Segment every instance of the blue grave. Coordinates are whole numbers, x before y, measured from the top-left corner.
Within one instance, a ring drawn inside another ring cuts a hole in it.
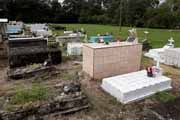
[[[89,42],[92,43],[96,43],[101,39],[103,39],[105,43],[106,42],[113,42],[114,41],[114,37],[110,35],[108,36],[94,36],[90,37],[90,38]]]

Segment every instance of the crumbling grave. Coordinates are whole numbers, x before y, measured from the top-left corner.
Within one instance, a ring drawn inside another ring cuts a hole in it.
[[[7,36],[6,35],[6,31],[7,27],[6,29],[7,25],[7,21],[9,20],[5,19],[0,19],[0,59],[7,57],[6,54],[7,50],[6,52],[6,47],[5,42],[4,42]]]
[[[82,89],[77,89],[77,83],[72,83],[68,84],[60,86],[55,86],[55,89],[59,95],[57,95],[54,97],[48,100],[40,102],[35,103],[28,106],[22,106],[20,105],[15,107],[17,108],[10,111],[4,110],[0,112],[0,119],[3,120],[20,120],[32,117],[33,116],[36,118],[40,118],[46,115],[49,115],[53,113],[58,113],[58,115],[64,115],[73,113],[79,111],[89,108],[89,104],[88,100],[86,96],[81,90]],[[67,93],[67,89],[68,87],[69,91]],[[80,87],[79,85],[78,87]]]
[[[38,73],[38,75],[48,72],[50,72],[56,69],[52,66],[45,66],[42,64],[32,64],[34,65],[29,65],[25,67],[21,67],[9,69],[7,72],[8,76],[8,78],[18,80],[18,79],[29,78],[36,76]]]
[[[9,64],[10,68],[25,66],[30,64],[37,63],[44,63],[49,57],[49,55],[52,62],[52,64],[57,64],[61,63],[61,52],[59,49],[55,48],[49,48],[47,44],[47,40],[41,37],[33,38],[33,37],[31,38],[16,38],[12,39],[11,37],[9,40],[8,47]]]

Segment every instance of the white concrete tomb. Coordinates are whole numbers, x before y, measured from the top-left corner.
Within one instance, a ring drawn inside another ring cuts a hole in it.
[[[117,100],[124,104],[142,99],[146,97],[154,94],[161,91],[167,90],[172,88],[171,85],[171,79],[164,76],[155,77],[151,78],[152,77],[147,77],[146,71],[144,69],[143,71],[135,72],[127,74],[117,76],[103,79],[101,87],[103,88],[103,90],[107,92],[116,98],[117,98]]]
[[[67,47],[67,51],[68,55],[82,55],[82,51],[83,43],[68,43]]]
[[[144,54],[144,56],[154,59],[156,59],[156,57],[160,57],[160,61],[158,62],[163,63],[165,62],[165,57],[164,53],[165,55],[165,50],[172,48],[174,48],[174,42],[173,38],[171,38],[167,41],[169,42],[162,48],[152,49],[149,50],[149,52]]]

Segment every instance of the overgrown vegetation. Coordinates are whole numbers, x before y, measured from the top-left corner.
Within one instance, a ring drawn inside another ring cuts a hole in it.
[[[18,87],[16,90],[15,95],[11,98],[10,103],[13,104],[23,104],[31,102],[39,101],[48,99],[49,95],[50,97],[50,92],[47,87],[44,86],[39,84],[33,84],[32,87],[28,88],[22,87]]]

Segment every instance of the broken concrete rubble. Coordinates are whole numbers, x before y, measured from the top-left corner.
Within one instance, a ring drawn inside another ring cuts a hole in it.
[[[39,74],[52,71],[54,69],[56,69],[52,66],[44,66],[41,64],[33,64],[35,65],[31,65],[24,67],[17,68],[11,69],[9,69],[7,73],[8,74],[8,78],[17,80],[19,79],[32,77],[37,75],[38,74]]]
[[[85,94],[84,94],[80,91],[74,91],[70,94],[64,94],[66,93],[57,96],[50,100],[42,102],[40,102],[37,104],[33,104],[26,106],[21,106],[14,110],[10,111],[1,111],[0,114],[0,120],[19,120],[26,119],[29,117],[34,116],[35,118],[39,118],[45,116],[45,115],[49,115],[54,113],[58,113],[58,115],[64,115],[74,113],[89,108],[89,102]],[[63,87],[62,85],[61,88]]]
[[[71,83],[63,86],[63,90],[67,95],[67,93],[80,92],[81,90],[80,84]]]

